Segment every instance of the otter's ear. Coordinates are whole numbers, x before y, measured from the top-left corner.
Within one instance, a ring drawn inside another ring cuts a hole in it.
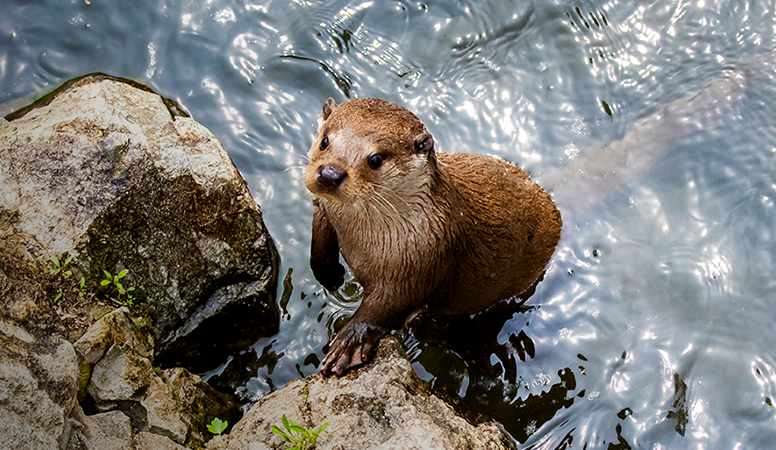
[[[415,138],[414,145],[414,152],[417,153],[433,154],[434,150],[434,140],[432,135],[428,133],[422,133]]]
[[[324,121],[329,117],[333,110],[336,105],[336,101],[332,98],[328,98],[324,104],[322,110],[322,116]]]

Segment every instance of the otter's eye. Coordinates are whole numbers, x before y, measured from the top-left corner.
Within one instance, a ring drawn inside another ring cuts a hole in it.
[[[368,160],[368,164],[371,169],[376,170],[380,168],[383,162],[383,157],[379,154],[375,154],[371,156],[370,156]]]
[[[328,147],[329,143],[329,139],[328,136],[324,136],[320,144],[320,150],[324,150]]]

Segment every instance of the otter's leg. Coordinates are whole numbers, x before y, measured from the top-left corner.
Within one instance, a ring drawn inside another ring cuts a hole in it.
[[[418,306],[418,297],[409,292],[398,292],[395,285],[382,284],[378,286],[364,286],[364,299],[356,312],[342,329],[338,332],[333,340],[320,368],[320,372],[326,376],[334,375],[341,376],[350,369],[366,363],[370,361],[374,350],[381,339],[393,329],[400,327],[406,319]]]
[[[345,269],[339,262],[339,246],[337,236],[335,231],[324,215],[320,208],[316,204],[313,216],[312,237],[310,263],[314,276],[322,286],[331,291],[338,289],[344,282]]]
[[[371,360],[373,352],[379,341],[392,329],[356,318],[358,311],[351,319],[337,334],[332,342],[328,352],[321,365],[320,372],[325,376],[337,375],[342,376],[350,369],[366,363]]]

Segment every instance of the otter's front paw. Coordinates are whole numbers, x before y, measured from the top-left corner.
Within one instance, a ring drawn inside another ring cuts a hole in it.
[[[337,263],[332,265],[321,265],[319,266],[311,264],[315,278],[325,288],[330,291],[336,291],[344,282],[345,269],[341,264]]]
[[[320,371],[324,376],[336,375],[341,376],[348,370],[368,362],[372,358],[372,353],[381,338],[388,333],[388,329],[382,327],[361,322],[355,322],[351,321],[338,332],[321,366]]]

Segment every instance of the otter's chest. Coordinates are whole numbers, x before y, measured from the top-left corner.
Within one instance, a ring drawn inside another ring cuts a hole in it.
[[[412,266],[422,260],[436,259],[445,249],[444,241],[450,239],[447,225],[430,211],[419,208],[401,210],[397,213],[371,210],[367,207],[352,206],[345,208],[329,205],[324,207],[325,214],[337,233],[341,253],[350,267],[357,275],[363,267],[369,270],[382,270],[399,266]]]

